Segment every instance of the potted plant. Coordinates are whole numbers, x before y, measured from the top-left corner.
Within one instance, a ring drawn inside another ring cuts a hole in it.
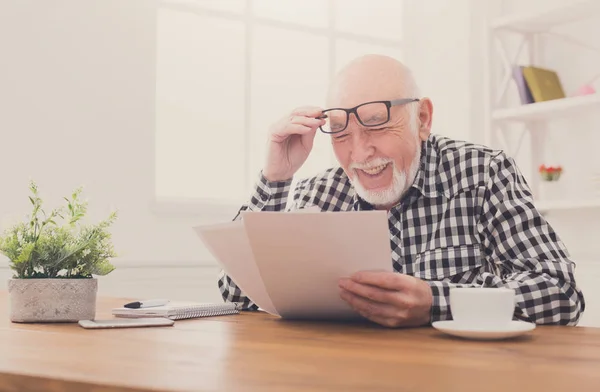
[[[70,198],[64,198],[67,205],[53,210],[48,215],[42,208],[42,200],[39,195],[37,185],[32,181],[30,187],[31,195],[29,199],[32,205],[32,215],[24,222],[18,223],[6,230],[0,238],[0,253],[8,257],[10,267],[14,272],[13,278],[8,281],[8,287],[10,302],[10,319],[14,322],[75,322],[86,319],[94,320],[96,309],[97,279],[93,275],[103,276],[114,270],[114,266],[110,263],[110,259],[115,256],[108,227],[116,220],[117,212],[112,212],[107,219],[94,225],[86,225],[82,223],[87,211],[87,203],[80,199],[82,188],[75,189]]]
[[[559,180],[563,173],[563,168],[559,165],[550,165],[542,164],[539,168],[539,173],[541,181],[540,188],[540,195],[539,199],[547,201],[560,200],[563,196],[563,188],[562,184]]]
[[[539,168],[539,172],[542,180],[545,181],[558,181],[562,175],[563,169],[561,166],[549,166],[542,164]]]

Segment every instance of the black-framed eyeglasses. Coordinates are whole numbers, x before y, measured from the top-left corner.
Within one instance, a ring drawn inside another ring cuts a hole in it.
[[[397,106],[406,104],[420,100],[417,98],[404,98],[394,100],[366,102],[352,108],[347,109],[343,108],[333,108],[324,110],[319,118],[326,118],[326,123],[318,128],[325,134],[333,134],[341,132],[345,130],[348,124],[350,114],[353,113],[360,124],[366,127],[375,127],[380,126],[386,123],[390,120],[390,107]]]

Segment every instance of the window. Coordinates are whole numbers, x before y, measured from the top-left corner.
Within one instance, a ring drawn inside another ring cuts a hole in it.
[[[402,0],[159,0],[157,27],[155,191],[157,200],[179,203],[194,201],[205,203],[241,203],[247,199],[264,161],[268,129],[273,123],[297,106],[324,105],[327,86],[333,74],[354,57],[369,53],[387,54],[401,60],[402,16]],[[310,158],[296,176],[301,177],[313,175],[336,164],[328,136],[318,133]]]

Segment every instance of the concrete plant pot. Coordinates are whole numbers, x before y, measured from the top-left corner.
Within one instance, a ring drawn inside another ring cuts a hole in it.
[[[77,322],[81,320],[94,320],[96,311],[97,283],[97,278],[81,279],[62,279],[9,279],[8,284],[10,307],[10,318],[12,322],[24,323],[61,322]]]

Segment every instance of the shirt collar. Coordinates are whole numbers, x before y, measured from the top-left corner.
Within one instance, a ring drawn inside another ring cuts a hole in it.
[[[435,135],[430,135],[427,140],[422,142],[420,164],[412,185],[407,191],[398,205],[410,203],[420,195],[429,198],[435,198],[444,194],[439,188],[436,181],[436,175],[439,157],[436,150],[433,145],[435,141]],[[373,206],[358,196],[355,191],[353,202],[353,209],[358,211],[361,210],[373,210]]]

